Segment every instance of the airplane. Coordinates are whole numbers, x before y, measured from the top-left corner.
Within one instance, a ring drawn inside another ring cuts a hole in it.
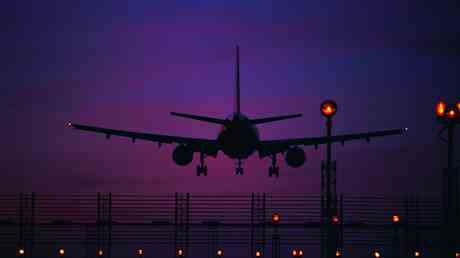
[[[104,134],[108,140],[112,135],[131,138],[133,144],[137,139],[155,142],[159,144],[177,144],[172,154],[172,158],[177,165],[186,166],[192,162],[194,153],[200,153],[199,164],[196,168],[196,174],[207,176],[208,170],[204,159],[209,156],[216,158],[220,150],[231,159],[237,160],[236,175],[243,175],[242,161],[246,159],[257,151],[260,159],[270,156],[272,162],[268,172],[269,177],[275,176],[279,178],[279,168],[277,164],[277,154],[284,154],[286,163],[291,167],[297,168],[303,165],[306,160],[305,151],[298,146],[313,146],[317,149],[319,145],[339,142],[343,145],[345,141],[364,139],[370,142],[369,138],[403,134],[408,128],[372,132],[324,137],[297,138],[270,140],[261,140],[256,125],[300,117],[303,114],[297,114],[259,118],[252,119],[242,113],[240,106],[240,75],[239,46],[236,46],[236,58],[235,81],[236,92],[235,103],[235,111],[227,119],[173,112],[169,113],[174,116],[216,124],[222,127],[216,139],[207,139],[165,135],[150,133],[119,130],[67,122],[68,126],[74,129]]]

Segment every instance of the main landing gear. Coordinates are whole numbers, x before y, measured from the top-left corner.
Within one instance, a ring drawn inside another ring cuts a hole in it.
[[[272,154],[271,160],[272,158],[272,164],[269,168],[269,174],[268,172],[269,177],[272,177],[274,174],[278,179],[279,175],[279,166],[276,166],[276,154]]]
[[[244,169],[243,171],[242,165],[242,163],[241,159],[238,159],[238,166],[236,168],[236,175],[243,175]]]
[[[200,153],[200,165],[197,166],[197,176],[200,176],[202,174],[205,176],[207,176],[207,170],[208,172],[207,166],[204,165],[204,153]]]

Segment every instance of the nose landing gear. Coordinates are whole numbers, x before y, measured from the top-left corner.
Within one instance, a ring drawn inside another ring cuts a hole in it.
[[[204,153],[200,153],[200,165],[197,166],[197,176],[200,176],[202,174],[205,176],[207,176],[207,170],[208,172],[207,166],[204,165]]]
[[[241,159],[238,159],[238,166],[236,168],[236,175],[243,175],[244,171],[242,167],[242,163]]]
[[[276,155],[277,154],[273,154],[271,158],[272,162],[272,164],[269,168],[269,174],[268,172],[269,177],[273,177],[271,176],[275,175],[277,179],[279,176],[279,166],[276,166],[276,160],[277,162]]]

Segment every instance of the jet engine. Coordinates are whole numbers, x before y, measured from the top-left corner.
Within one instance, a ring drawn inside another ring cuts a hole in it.
[[[174,150],[172,156],[173,159],[176,164],[180,166],[185,166],[189,164],[190,164],[193,159],[193,149],[186,145],[178,145]]]
[[[292,167],[296,168],[301,166],[305,163],[306,159],[305,153],[304,150],[298,147],[296,147],[288,149],[285,155],[285,160],[287,164],[291,167]]]

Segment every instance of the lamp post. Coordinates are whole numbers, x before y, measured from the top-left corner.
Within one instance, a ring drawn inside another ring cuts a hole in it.
[[[441,227],[441,233],[442,237],[441,244],[441,257],[455,257],[456,245],[456,230],[459,228],[456,219],[459,214],[458,197],[458,174],[457,169],[454,165],[454,130],[456,125],[460,123],[460,102],[458,102],[454,105],[449,105],[443,101],[439,101],[435,107],[437,122],[443,126],[439,134],[442,141],[448,144],[447,153],[447,166],[444,170],[443,181],[443,219]],[[441,135],[447,129],[447,139],[442,138]]]
[[[325,225],[327,226],[326,235],[326,239],[324,239],[324,230],[322,236],[321,258],[325,257],[330,258],[335,257],[335,253],[337,249],[337,235],[336,228],[332,222],[333,217],[337,217],[336,175],[335,173],[336,167],[336,162],[332,160],[332,149],[331,142],[326,143],[326,160],[322,162],[321,171],[321,199],[323,223],[322,231]],[[321,103],[320,108],[321,113],[326,119],[326,137],[332,137],[332,117],[336,114],[338,107],[335,101],[331,100],[326,100]]]

